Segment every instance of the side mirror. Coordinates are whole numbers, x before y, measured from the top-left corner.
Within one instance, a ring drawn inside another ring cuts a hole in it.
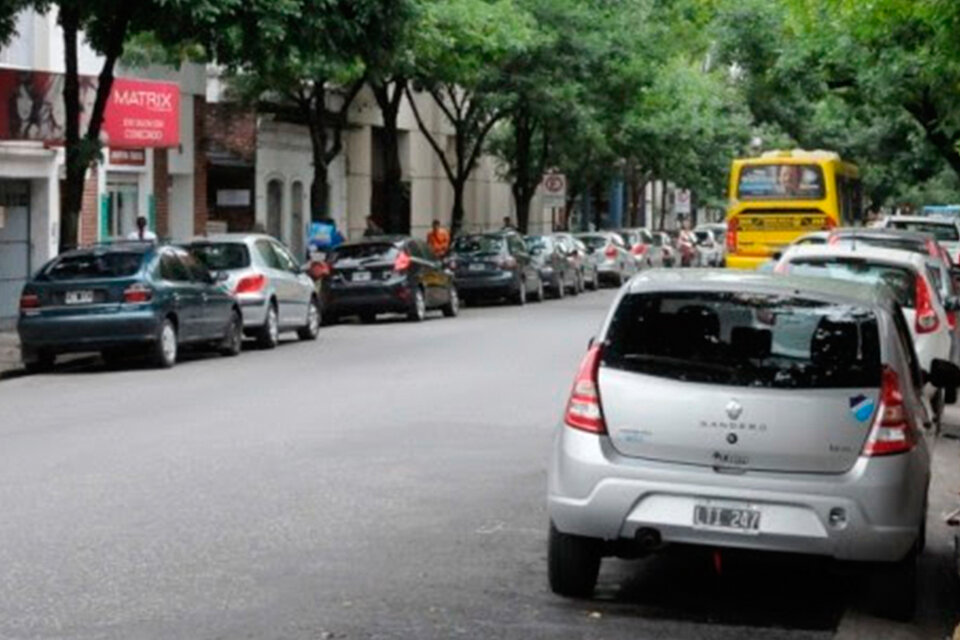
[[[955,390],[960,386],[960,367],[950,361],[939,359],[934,359],[931,364],[930,372],[925,376],[928,382],[938,388],[948,390],[952,389]]]
[[[783,253],[781,252],[774,252],[772,255],[772,260],[777,261],[779,261],[782,257]]]
[[[945,299],[943,304],[945,311],[950,312],[960,311],[960,297],[956,296],[947,296]]]

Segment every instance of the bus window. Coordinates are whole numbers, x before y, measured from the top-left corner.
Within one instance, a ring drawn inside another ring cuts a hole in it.
[[[744,167],[739,175],[738,196],[742,199],[802,199],[813,200],[822,199],[825,195],[823,173],[820,167],[816,165],[786,164],[766,164],[762,165]]]

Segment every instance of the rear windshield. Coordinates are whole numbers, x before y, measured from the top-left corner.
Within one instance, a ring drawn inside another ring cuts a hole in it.
[[[951,223],[941,223],[922,221],[910,221],[891,219],[888,223],[888,227],[898,229],[928,233],[934,235],[938,241],[955,242],[960,241],[960,236],[955,225]]]
[[[608,239],[603,236],[580,236],[580,240],[590,249],[599,249],[605,247],[608,243]]]
[[[345,245],[338,248],[334,251],[329,261],[333,263],[343,260],[393,261],[399,253],[397,247],[391,243],[365,243],[354,245]]]
[[[906,308],[914,308],[916,291],[916,273],[908,267],[871,262],[863,259],[832,257],[828,258],[802,258],[790,261],[790,271],[804,275],[838,278],[873,284],[883,283],[890,287],[900,305]]]
[[[822,245],[827,243],[827,238],[820,236],[804,236],[795,241],[793,244],[797,246],[806,245]]]
[[[533,236],[525,239],[525,244],[530,252],[535,255],[539,255],[548,252],[552,249],[552,242],[550,239],[540,236]]]
[[[454,244],[454,251],[458,253],[485,253],[492,254],[501,252],[505,238],[500,237],[480,235],[474,236],[462,236],[457,239]]]
[[[696,231],[694,232],[698,242],[703,243],[713,241],[713,237],[712,234],[706,231]]]
[[[928,249],[925,242],[907,238],[869,236],[865,237],[855,236],[841,235],[836,238],[838,242],[850,244],[856,243],[870,246],[900,250],[927,255]]]
[[[603,352],[603,366],[682,381],[735,386],[781,388],[858,388],[880,386],[880,346],[876,316],[868,309],[780,295],[724,292],[633,294],[625,297],[615,313]]]
[[[741,170],[738,185],[738,194],[740,198],[757,200],[764,199],[820,199],[825,197],[823,174],[819,166],[814,165],[792,164],[767,164],[769,165],[747,166]]]
[[[225,243],[206,243],[191,245],[188,250],[206,266],[209,271],[216,271],[242,269],[250,265],[250,255],[246,245],[241,243]]]
[[[129,277],[135,275],[140,270],[145,253],[141,252],[131,252],[112,252],[102,253],[92,252],[76,254],[70,254],[62,256],[49,265],[40,276],[44,279],[57,281],[62,280],[110,278]]]

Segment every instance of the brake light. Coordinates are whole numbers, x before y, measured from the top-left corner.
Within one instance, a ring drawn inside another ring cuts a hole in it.
[[[516,259],[512,256],[508,256],[501,259],[500,263],[500,267],[504,269],[512,269],[516,267],[517,263]]]
[[[921,334],[933,332],[937,330],[939,326],[939,319],[933,305],[932,296],[930,289],[926,281],[921,275],[917,275],[916,280],[916,297],[915,301],[916,313],[916,331]]]
[[[837,223],[833,218],[827,217],[821,230],[827,231],[831,231],[837,227]]]
[[[604,252],[605,256],[612,259],[617,256],[617,251],[616,247],[612,245],[608,245]]]
[[[565,424],[569,427],[597,434],[606,434],[606,427],[600,403],[598,380],[598,371],[601,358],[601,345],[595,344],[588,350],[581,363],[575,379],[565,414]]]
[[[40,304],[39,297],[35,294],[27,294],[25,293],[21,295],[20,300],[19,307],[21,311],[39,308]]]
[[[262,292],[266,285],[266,277],[262,274],[254,274],[256,275],[245,276],[239,280],[235,288],[235,294],[249,294]]]
[[[895,454],[910,451],[917,442],[916,432],[907,417],[903,402],[903,398],[898,374],[885,364],[882,374],[882,385],[880,397],[880,406],[870,433],[864,446],[863,454],[867,456],[878,456]]]
[[[731,218],[727,224],[726,245],[728,252],[736,252],[738,243],[739,222],[739,218]]]
[[[142,303],[150,301],[153,295],[153,291],[147,286],[141,283],[137,283],[131,285],[124,290],[123,294],[125,303]]]
[[[950,329],[952,330],[956,329],[957,325],[957,316],[956,312],[951,311],[946,313],[947,322]]]
[[[396,272],[403,272],[407,270],[410,266],[411,262],[411,258],[409,254],[405,252],[401,251],[395,259],[393,266],[393,270]]]
[[[641,256],[647,254],[648,246],[645,244],[637,244],[631,250],[633,254]]]

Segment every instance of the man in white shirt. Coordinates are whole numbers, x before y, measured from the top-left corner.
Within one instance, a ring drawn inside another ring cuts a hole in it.
[[[147,228],[148,221],[146,217],[142,216],[139,216],[136,221],[137,229],[129,234],[126,239],[130,240],[149,241],[155,242],[157,238],[156,234],[148,229]]]

